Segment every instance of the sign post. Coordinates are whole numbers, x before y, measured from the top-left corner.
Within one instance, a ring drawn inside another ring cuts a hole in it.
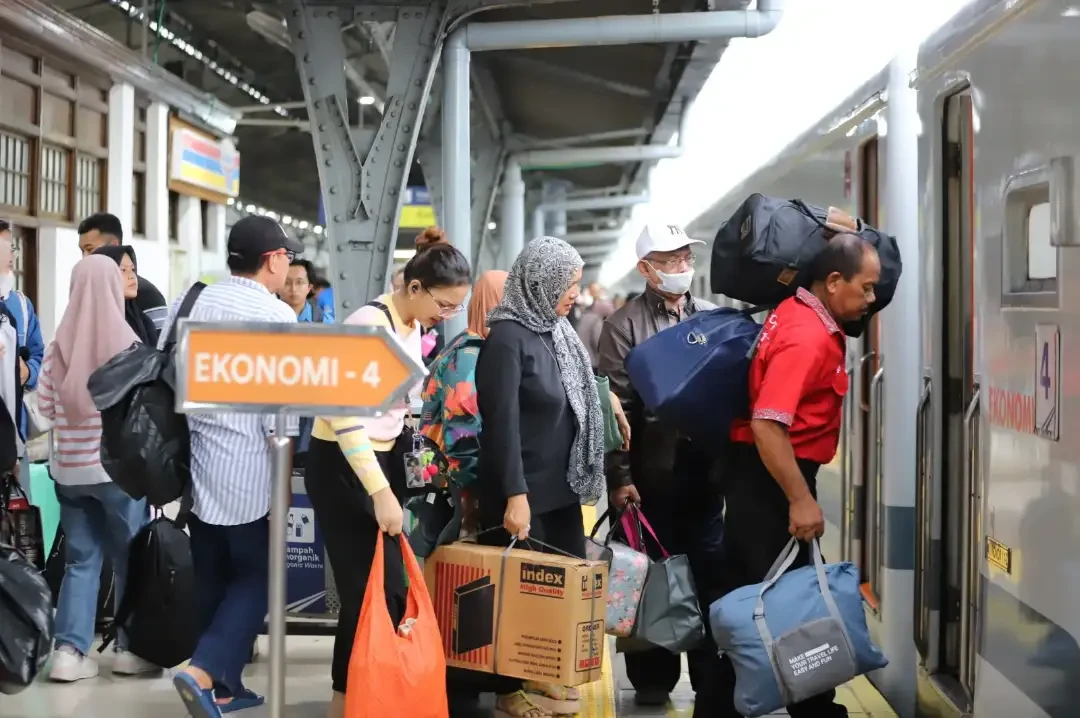
[[[407,397],[410,388],[426,375],[425,367],[408,355],[400,343],[384,327],[254,322],[197,322],[182,320],[179,325],[176,355],[177,411],[184,413],[247,412],[275,415],[274,434],[270,439],[273,463],[270,517],[269,595],[270,673],[269,705],[271,718],[283,718],[285,701],[285,632],[287,525],[291,488],[291,441],[286,435],[287,416],[379,416]]]

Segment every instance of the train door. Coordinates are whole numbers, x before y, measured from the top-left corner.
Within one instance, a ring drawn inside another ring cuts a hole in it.
[[[881,393],[884,375],[879,343],[880,329],[880,314],[873,317],[867,330],[857,342],[855,373],[857,392],[850,408],[853,418],[851,429],[853,470],[850,474],[847,489],[849,558],[857,564],[864,579],[863,595],[875,611],[879,603],[877,572],[880,563],[876,559],[881,545],[878,513],[880,489]],[[875,136],[863,144],[859,152],[859,216],[876,227],[879,222],[879,142]]]
[[[927,372],[918,411],[916,497],[916,594],[915,637],[923,669],[935,689],[934,696],[946,699],[955,715],[969,710],[974,682],[974,615],[971,609],[977,566],[973,569],[974,533],[972,503],[977,431],[973,427],[978,410],[979,384],[975,359],[975,330],[974,151],[971,95],[965,90],[945,100],[941,149],[942,187],[942,233],[933,250],[942,269],[940,301],[931,301],[933,368]]]

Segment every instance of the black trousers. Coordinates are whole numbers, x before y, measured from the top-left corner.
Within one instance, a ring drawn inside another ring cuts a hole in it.
[[[760,583],[789,540],[789,504],[781,488],[765,467],[756,448],[750,445],[738,445],[733,449],[725,480],[726,513],[723,569],[704,600],[711,602],[738,587]],[[731,661],[725,657],[719,660],[718,671],[706,685],[698,689],[694,717],[699,718],[736,718],[740,715],[733,708],[735,676]],[[848,715],[845,707],[835,702],[835,691],[829,690],[810,699],[787,707],[791,718],[844,718]],[[817,463],[798,461],[812,494],[816,497]],[[810,564],[809,544],[802,544],[800,553],[791,568],[798,568]]]
[[[637,486],[642,500],[641,509],[665,549],[672,555],[687,554],[702,605],[703,615],[708,616],[708,602],[704,599],[716,592],[709,587],[716,581],[722,555],[715,549],[723,534],[723,488],[720,482],[709,480],[710,459],[694,452],[690,443],[682,443],[677,449],[674,467],[670,479]],[[637,693],[671,693],[681,677],[681,657],[664,649],[624,653],[627,677]],[[701,646],[688,652],[687,659],[692,687],[697,692],[719,669],[719,660],[714,643],[709,639]],[[661,553],[650,538],[645,537],[647,553],[655,560],[661,558]]]
[[[554,549],[585,558],[585,537],[581,507],[577,503],[559,509],[531,516],[529,536],[533,541],[519,542],[516,547],[547,553],[558,553]],[[446,674],[452,709],[457,704],[471,704],[481,692],[490,692],[503,695],[521,690],[523,683],[521,679],[497,676],[451,667]],[[476,539],[479,544],[507,547],[512,539],[504,529],[498,528],[501,524],[501,515],[494,506],[481,506],[481,532]]]
[[[348,669],[360,612],[375,551],[378,529],[371,500],[336,443],[312,438],[307,454],[305,481],[307,492],[321,529],[340,602],[332,665],[332,687],[335,692],[344,693],[347,685]],[[383,541],[385,568],[385,595],[392,623],[396,627],[404,616],[407,592],[402,554],[399,541],[405,540],[403,536],[393,538],[386,536]],[[399,456],[387,452],[375,454],[385,475],[395,487],[404,484],[404,467]]]

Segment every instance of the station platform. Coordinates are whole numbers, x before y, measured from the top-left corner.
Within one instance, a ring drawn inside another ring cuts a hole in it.
[[[173,686],[171,670],[151,677],[114,677],[110,670],[111,654],[94,654],[101,668],[100,677],[71,684],[48,683],[43,674],[34,685],[17,696],[0,696],[0,718],[185,718],[186,714]],[[614,652],[614,639],[609,639],[602,670],[602,679],[582,688],[582,718],[635,718],[649,716],[692,718],[693,696],[684,659],[683,675],[668,706],[661,708],[643,708],[635,706],[633,689],[626,676],[623,657]],[[331,689],[330,672],[333,636],[296,636],[287,637],[286,715],[290,718],[325,718]],[[864,677],[838,688],[838,699],[847,707],[852,718],[892,718],[897,715]],[[265,695],[269,678],[268,639],[264,636],[259,639],[258,659],[245,670],[245,685]],[[270,715],[268,707],[264,706],[237,713],[240,718],[265,718]],[[589,530],[595,522],[595,508],[585,506],[583,510],[583,521]],[[775,715],[787,715],[783,710]]]

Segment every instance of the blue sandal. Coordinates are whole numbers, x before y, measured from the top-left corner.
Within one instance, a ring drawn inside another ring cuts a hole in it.
[[[225,714],[246,709],[260,706],[265,703],[264,697],[259,695],[249,689],[245,689],[240,695],[236,696],[229,702],[222,704],[217,704],[220,713]]]
[[[173,677],[173,684],[185,705],[189,715],[193,718],[220,718],[222,713],[215,701],[213,689],[204,689],[200,687],[194,677],[186,673],[180,672]]]

